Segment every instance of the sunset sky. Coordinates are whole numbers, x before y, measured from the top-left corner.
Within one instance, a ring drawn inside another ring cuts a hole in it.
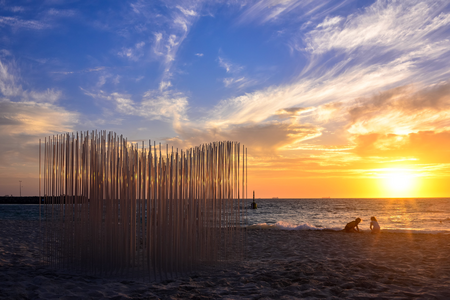
[[[38,195],[38,140],[53,134],[97,129],[117,132],[136,142],[149,139],[182,148],[220,140],[236,140],[248,147],[248,188],[261,198],[351,197],[450,197],[450,1],[375,1],[265,0],[170,1],[14,1],[2,0],[0,6],[0,195],[19,195],[19,181],[23,181],[22,195]]]

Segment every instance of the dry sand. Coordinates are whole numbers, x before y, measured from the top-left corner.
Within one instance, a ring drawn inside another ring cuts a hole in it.
[[[54,271],[39,265],[39,251],[37,241],[36,222],[0,221],[0,299],[172,299],[296,299],[300,298],[393,299],[450,299],[450,235],[383,233],[375,235],[369,233],[351,234],[340,232],[260,230],[248,230],[247,259],[237,264],[215,271],[199,271],[188,276],[156,283],[145,283],[137,281],[111,279],[69,274],[62,271]]]

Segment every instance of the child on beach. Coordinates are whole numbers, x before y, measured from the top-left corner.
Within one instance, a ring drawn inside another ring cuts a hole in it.
[[[355,220],[348,223],[346,225],[344,229],[345,232],[360,232],[359,229],[358,225],[361,221],[361,219],[360,218],[356,218]]]
[[[374,233],[379,233],[380,231],[380,225],[379,225],[377,220],[375,216],[371,217],[370,228],[373,234]]]

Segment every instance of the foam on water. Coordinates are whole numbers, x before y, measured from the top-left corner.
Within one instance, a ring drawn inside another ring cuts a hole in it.
[[[283,221],[279,221],[274,224],[261,223],[247,226],[247,229],[261,229],[280,230],[303,231],[341,231],[344,229],[335,227],[331,228],[326,227],[322,228],[306,223],[298,225],[291,224]],[[393,229],[385,228],[381,230],[382,232],[397,233],[410,233],[417,234],[415,233],[428,234],[450,234],[450,231],[446,230],[427,230],[423,228],[415,228]],[[361,232],[370,232],[370,230],[362,229]]]
[[[248,226],[248,229],[271,229],[290,230],[322,230],[322,229],[306,223],[305,224],[295,225],[283,221],[279,221],[274,224],[261,223],[253,225]]]
[[[257,199],[258,209],[254,210],[248,210],[248,224],[261,228],[267,228],[283,230],[342,230],[348,222],[359,216],[363,220],[359,226],[361,231],[370,232],[370,216],[376,216],[383,232],[441,233],[450,233],[450,199],[446,198],[394,199],[332,199]]]
[[[279,221],[274,224],[260,223],[261,224],[250,225],[246,228],[251,229],[268,229],[289,230],[295,230],[299,231],[312,230],[335,230],[337,231],[342,229],[336,228],[320,228],[310,224],[306,223],[298,225],[290,224],[292,223],[281,221]]]

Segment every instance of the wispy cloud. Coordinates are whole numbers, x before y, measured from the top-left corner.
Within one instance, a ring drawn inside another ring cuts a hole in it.
[[[140,58],[144,56],[144,51],[143,47],[144,47],[146,43],[143,41],[137,43],[131,48],[122,48],[122,50],[118,52],[118,54],[119,56],[127,58],[133,61],[138,61]]]
[[[150,5],[143,2],[139,2],[131,7],[133,12],[138,15],[138,19],[144,17],[147,24],[153,19],[156,21],[147,29],[153,32],[149,47],[152,48],[150,52],[154,59],[160,61],[163,69],[163,73],[161,77],[162,82],[169,80],[172,76],[173,72],[172,68],[176,60],[178,50],[187,36],[193,24],[199,17],[198,11],[201,9],[201,3],[192,2],[194,3],[187,2],[176,6],[167,5],[167,9],[169,10],[169,14],[163,15],[154,13],[154,9]],[[132,56],[134,52],[127,48],[123,55]]]
[[[262,24],[268,22],[284,22],[287,20],[295,22],[302,22],[302,19],[306,17],[320,18],[329,15],[334,11],[346,5],[352,1],[346,0],[342,1],[318,0],[307,0],[303,1],[293,0],[265,0],[261,1],[248,1],[243,7],[243,11],[239,18],[239,23],[244,24],[242,23],[254,22]]]
[[[249,79],[243,76],[242,77],[238,76],[239,77],[232,77],[224,78],[223,81],[225,87],[231,87],[235,88],[239,90],[257,83],[257,81],[255,80]]]
[[[187,119],[186,113],[188,105],[187,97],[181,93],[166,89],[170,86],[170,82],[168,82],[158,90],[153,90],[147,91],[139,102],[132,100],[131,95],[114,92],[115,93],[107,93],[102,91],[96,92],[92,92],[82,89],[85,94],[101,101],[105,101],[112,104],[116,113],[120,115],[129,115],[141,117],[151,120],[159,120],[173,124],[174,127],[179,126],[180,122],[188,120]]]
[[[178,5],[175,7],[177,8],[186,16],[196,16],[199,14],[196,11],[184,8]]]
[[[442,1],[436,4],[416,2],[409,3],[408,7],[403,7],[404,3],[378,1],[367,9],[346,17],[341,16],[325,17],[305,35],[303,52],[311,54],[311,67],[288,84],[275,85],[253,92],[223,100],[194,122],[186,120],[182,127],[176,129],[178,136],[173,141],[192,143],[231,137],[241,137],[245,140],[251,140],[256,149],[272,149],[273,153],[290,151],[304,157],[314,158],[321,167],[360,162],[361,147],[373,134],[381,147],[388,147],[416,135],[424,137],[423,132],[432,132],[438,135],[449,130],[448,83],[427,87],[448,77],[450,64],[445,58],[449,54],[450,44],[445,33],[450,31],[446,13],[440,13]],[[218,64],[230,74],[239,74],[240,67],[219,56]],[[245,76],[231,76],[222,80],[227,87],[245,81]],[[269,129],[276,133],[278,140],[271,140],[272,147],[263,143]],[[438,61],[431,71],[428,65]],[[252,132],[254,138],[247,136],[244,132]]]
[[[360,135],[374,133],[392,134],[401,135],[423,131],[445,131],[450,130],[450,82],[440,84],[418,91],[412,86],[401,87],[386,91],[372,97],[364,99],[358,99],[354,105],[348,107],[349,117],[349,124],[348,131],[353,134]]]
[[[99,67],[85,69],[81,70],[73,71],[53,71],[50,73],[55,74],[61,74],[66,75],[78,73],[85,73],[98,72],[102,71],[106,69],[107,68],[103,66],[99,66]]]
[[[261,156],[268,157],[275,155],[279,148],[298,143],[320,136],[320,128],[310,124],[300,124],[293,122],[270,122],[261,124],[248,124],[241,126],[234,125],[226,128],[219,127],[210,127],[206,128],[182,126],[176,127],[178,137],[169,139],[170,143],[180,147],[187,147],[218,140],[232,140],[245,141],[245,144],[252,149],[252,156],[257,157]]]
[[[7,7],[7,9],[13,12],[24,12],[26,10],[25,7],[21,6],[14,6],[10,7]]]
[[[1,49],[0,52],[0,57],[2,58],[13,55],[11,53],[11,52],[5,49]]]
[[[364,13],[351,15],[345,19],[341,17],[326,18],[316,29],[308,33],[306,39],[307,45],[306,50],[316,53],[321,53],[335,49],[341,49],[347,51],[352,51],[362,47],[366,50],[370,47],[385,51],[393,50],[400,51],[409,50],[428,45],[439,36],[430,36],[433,32],[450,24],[450,14],[441,12],[438,8],[446,2],[439,1],[421,1],[395,2],[377,1],[366,9]]]
[[[307,5],[310,1],[284,0],[283,1],[277,0],[266,0],[262,1],[256,1],[247,5],[245,9],[240,18],[240,22],[245,22],[252,21],[256,20],[262,23],[276,19],[281,15],[289,12],[296,9],[298,7]]]
[[[54,17],[71,17],[75,16],[77,12],[75,10],[71,9],[58,9],[52,8],[47,11],[47,13],[48,15]]]
[[[21,83],[22,81],[19,75],[20,71],[13,62],[8,63],[0,60],[0,138],[2,142],[0,145],[0,164],[2,167],[3,174],[11,174],[15,176],[29,177],[31,173],[36,172],[36,147],[39,138],[49,135],[66,131],[72,131],[78,121],[79,116],[78,113],[70,112],[56,104],[63,94],[58,90],[48,89],[44,91],[28,90],[23,89]]]
[[[73,132],[77,126],[79,118],[78,114],[74,112],[70,112],[58,106],[48,103],[42,103],[24,100],[17,102],[6,99],[0,99],[0,139],[3,141],[0,144],[0,153],[1,177],[35,178],[38,170],[37,158],[37,146],[39,139],[43,139],[48,136],[65,132]]]
[[[226,72],[232,77],[227,77],[222,79],[225,87],[232,88],[230,87],[240,90],[257,83],[257,81],[249,78],[243,74],[244,67],[232,62],[228,59],[226,59],[219,55],[218,60],[219,66],[226,70]]]
[[[48,24],[38,20],[24,20],[20,18],[16,17],[8,17],[2,16],[4,17],[0,17],[0,27],[8,26],[15,30],[20,29],[27,29],[40,30],[49,28],[52,27]]]
[[[4,97],[17,99],[23,101],[29,101],[45,103],[54,103],[60,99],[61,95],[61,91],[53,89],[48,89],[44,91],[28,90],[24,90],[20,83],[20,78],[16,69],[14,61],[11,61],[9,64],[5,62],[0,61],[0,91]]]
[[[232,63],[231,61],[220,56],[218,58],[219,66],[225,69],[227,73],[236,73],[240,72],[243,68],[243,67],[235,63]]]

